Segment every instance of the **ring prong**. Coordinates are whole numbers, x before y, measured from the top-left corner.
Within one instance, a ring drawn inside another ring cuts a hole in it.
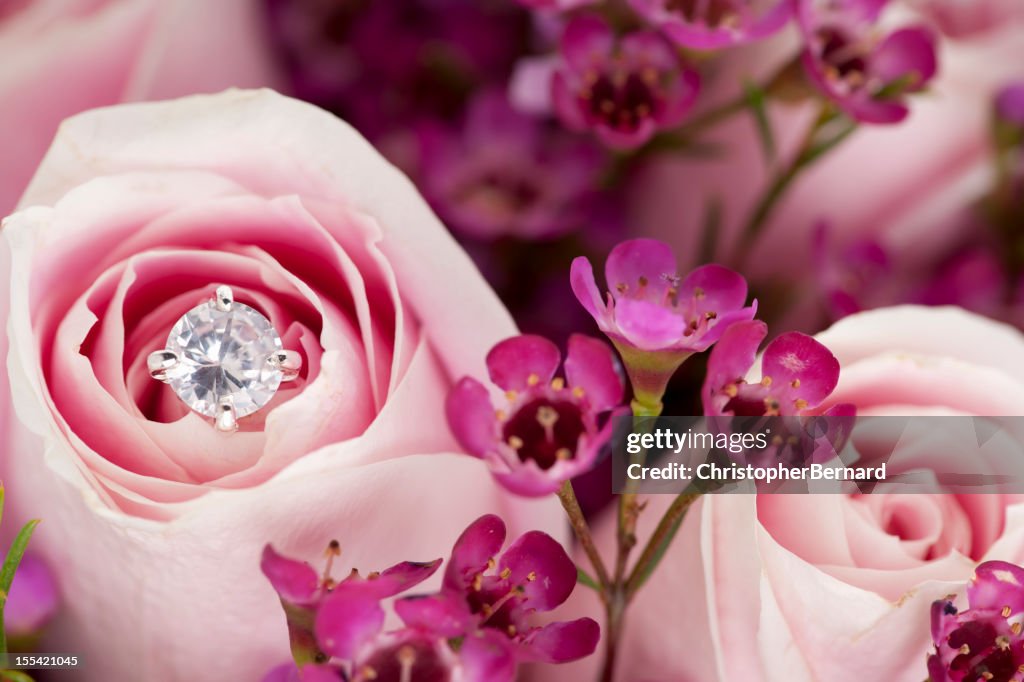
[[[147,358],[147,367],[152,378],[162,381],[166,381],[168,371],[178,364],[180,360],[179,356],[173,351],[168,349],[151,352]]]
[[[228,433],[236,431],[238,427],[235,409],[231,400],[228,396],[220,400],[217,407],[216,426],[217,430]]]
[[[215,297],[215,304],[218,309],[224,312],[230,311],[233,301],[233,291],[228,285],[221,285],[217,287]]]
[[[303,363],[301,355],[297,351],[289,350],[280,350],[270,355],[268,359],[268,363],[282,371],[282,381],[293,381],[298,377]]]

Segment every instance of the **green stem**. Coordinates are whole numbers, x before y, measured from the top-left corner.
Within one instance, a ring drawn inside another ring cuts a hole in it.
[[[734,262],[742,267],[754,244],[780,201],[800,173],[812,165],[828,151],[835,147],[856,130],[856,122],[848,122],[843,125],[839,132],[822,140],[822,134],[828,127],[839,119],[839,115],[830,104],[825,103],[814,123],[808,128],[796,152],[788,164],[776,172],[768,188],[761,196],[754,208],[736,243]]]
[[[626,576],[630,554],[636,545],[636,525],[643,506],[637,500],[637,482],[629,479],[619,498],[617,548],[614,576],[605,592],[606,623],[605,632],[605,657],[601,677],[602,682],[611,682],[613,678],[619,641],[624,628],[624,616],[629,603],[629,596],[626,589]],[[663,408],[660,395],[644,395],[631,403],[634,418],[634,430],[645,430],[653,424],[653,418],[659,416]],[[646,458],[646,450],[631,456],[631,463],[643,464]]]
[[[592,566],[603,597],[611,584],[608,573],[595,544],[587,522],[574,492],[571,481],[566,480],[558,492],[558,497],[566,513],[577,539],[587,555]]]
[[[627,601],[632,598],[652,572],[684,519],[688,510],[701,495],[697,492],[684,492],[677,496],[660,521],[637,561],[627,581],[625,594]]]
[[[746,93],[742,93],[739,97],[713,109],[707,111],[694,117],[676,129],[668,131],[655,137],[649,145],[659,149],[683,146],[693,140],[697,135],[737,114],[749,106],[749,100]]]

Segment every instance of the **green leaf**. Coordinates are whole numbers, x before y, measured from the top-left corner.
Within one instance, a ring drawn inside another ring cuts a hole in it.
[[[7,645],[3,619],[3,611],[14,576],[27,547],[30,537],[40,520],[32,520],[25,524],[15,538],[0,569],[0,654],[7,654]]]
[[[16,571],[25,552],[30,538],[34,530],[40,521],[36,519],[28,522],[18,533],[9,550],[0,570],[0,606],[5,602]]]
[[[765,159],[770,165],[775,163],[777,149],[775,139],[767,111],[767,95],[761,87],[750,81],[746,81],[743,86],[747,105],[754,116]]]
[[[799,160],[799,167],[803,168],[813,163],[837,146],[858,129],[856,121],[844,121],[839,127],[838,131],[833,132],[829,135],[823,135],[822,138],[817,139],[813,145],[806,150]]]
[[[0,680],[5,680],[11,682],[34,682],[32,678],[28,674],[18,670],[5,670],[0,672]]]
[[[599,592],[601,589],[596,580],[580,567],[577,567],[577,583]]]
[[[685,515],[683,515],[673,521],[666,534],[661,537],[651,546],[652,552],[640,563],[636,567],[634,573],[630,578],[630,588],[632,593],[640,589],[654,572],[682,525]]]

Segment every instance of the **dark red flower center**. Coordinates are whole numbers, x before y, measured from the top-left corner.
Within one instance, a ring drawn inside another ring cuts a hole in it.
[[[614,130],[627,133],[635,131],[659,109],[661,99],[656,91],[661,77],[655,69],[651,68],[639,73],[620,71],[606,72],[597,76],[593,83],[582,95],[592,120],[600,122]]]
[[[481,625],[498,630],[509,636],[514,636],[518,633],[519,621],[517,617],[519,613],[518,607],[521,600],[518,591],[506,584],[504,580],[497,581],[494,577],[489,585],[485,583],[479,590],[470,590],[467,596],[467,601],[471,612],[482,616]]]
[[[818,30],[818,37],[821,42],[821,59],[835,77],[855,85],[863,83],[867,69],[867,62],[862,45],[855,41],[846,33],[840,29],[832,27],[828,27]]]
[[[678,13],[687,21],[693,23],[701,22],[711,27],[718,27],[735,21],[738,16],[733,2],[729,0],[668,0],[665,6],[668,11]]]
[[[450,667],[440,656],[434,642],[425,638],[411,639],[378,649],[354,672],[357,680],[372,680],[376,682],[449,682],[452,678]]]
[[[550,469],[557,461],[571,458],[575,455],[580,438],[586,431],[582,411],[576,403],[566,400],[553,400],[546,397],[538,397],[528,402],[518,409],[504,425],[503,438],[517,453],[522,462],[533,461],[543,470]]]
[[[966,682],[1012,682],[1021,663],[1014,654],[1008,638],[999,634],[993,624],[983,621],[968,621],[949,634],[948,643],[949,648],[961,651],[950,663],[950,671],[957,674],[956,679]]]

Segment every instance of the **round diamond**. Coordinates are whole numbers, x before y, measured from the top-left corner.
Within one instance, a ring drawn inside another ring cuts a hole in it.
[[[274,396],[282,380],[283,370],[267,361],[271,355],[282,348],[280,337],[265,316],[249,306],[235,302],[231,303],[228,310],[222,310],[212,301],[193,308],[178,320],[168,336],[166,348],[175,352],[181,360],[167,372],[167,381],[182,401],[193,410],[209,417],[214,417],[219,403],[226,398],[230,400],[238,418],[251,414],[266,405]]]

